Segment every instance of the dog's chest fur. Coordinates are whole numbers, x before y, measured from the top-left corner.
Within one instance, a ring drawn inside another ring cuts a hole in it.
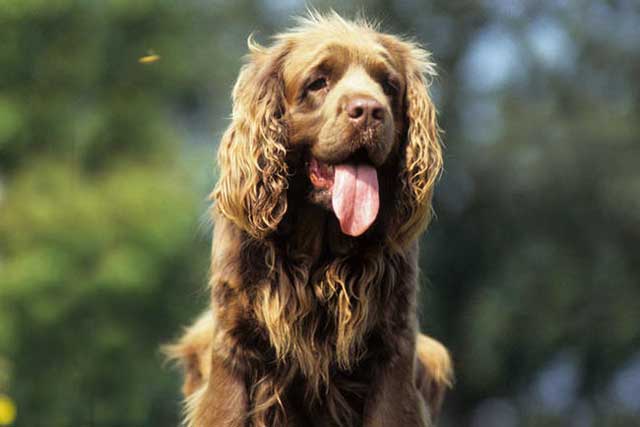
[[[226,261],[221,274],[214,274],[212,281],[214,304],[217,308],[220,331],[229,366],[244,376],[251,406],[258,421],[254,424],[280,425],[284,416],[292,423],[291,417],[314,419],[322,425],[340,424],[357,425],[365,397],[374,385],[376,372],[392,361],[396,349],[389,346],[397,336],[413,328],[410,308],[415,304],[415,264],[409,255],[390,252],[382,245],[364,245],[348,248],[339,254],[330,245],[341,245],[328,238],[326,227],[314,224],[307,229],[288,234],[286,239],[260,242],[244,237],[223,256],[217,257]],[[328,414],[327,420],[318,419],[315,414]]]

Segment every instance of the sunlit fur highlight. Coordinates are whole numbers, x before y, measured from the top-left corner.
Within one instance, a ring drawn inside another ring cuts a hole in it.
[[[385,299],[377,285],[385,278],[388,284],[383,292],[392,292],[395,286],[394,278],[388,266],[398,256],[376,252],[357,257],[362,268],[354,271],[348,262],[354,257],[338,258],[325,267],[321,275],[309,285],[310,263],[303,260],[296,262],[277,256],[271,277],[265,279],[265,283],[278,283],[278,287],[262,286],[255,308],[255,316],[269,332],[269,339],[275,349],[279,360],[297,366],[313,385],[313,397],[320,397],[322,388],[330,384],[329,371],[330,363],[337,362],[339,367],[349,370],[358,362],[364,350],[362,339],[378,320],[375,314],[382,310],[380,306],[371,306]],[[322,312],[327,312],[336,324],[330,339],[317,340],[317,332],[324,327]]]
[[[314,404],[322,404],[337,425],[344,426],[359,422],[361,416],[354,412],[345,393],[366,394],[359,382],[332,378],[332,368],[350,373],[369,352],[365,340],[375,329],[399,322],[412,330],[413,338],[399,345],[415,347],[415,287],[417,272],[416,239],[430,221],[433,187],[443,164],[435,109],[428,95],[427,78],[435,74],[428,53],[412,42],[380,34],[380,43],[403,62],[406,91],[404,108],[407,122],[406,137],[401,146],[399,190],[392,211],[392,226],[383,244],[336,256],[320,265],[302,241],[316,238],[311,225],[297,224],[292,238],[284,242],[271,239],[288,210],[289,167],[282,73],[288,55],[294,46],[320,40],[327,34],[339,34],[346,45],[362,43],[363,32],[377,38],[375,26],[364,21],[349,22],[334,14],[324,16],[313,13],[291,30],[277,36],[272,47],[263,47],[250,40],[249,63],[243,67],[234,89],[232,122],[224,135],[218,152],[219,180],[212,194],[218,212],[215,245],[240,245],[231,255],[213,256],[211,285],[214,305],[220,305],[220,323],[214,346],[229,366],[248,375],[250,407],[247,416],[254,427],[286,425],[288,416],[284,398],[286,391],[300,374],[306,381],[305,398]],[[264,330],[275,353],[276,363],[264,369],[264,356],[247,350],[239,356],[232,351],[242,344],[232,331],[234,319],[249,315]],[[256,283],[243,283],[236,265],[243,252],[255,253],[254,264],[266,266]],[[204,386],[189,397],[187,409],[187,425],[201,427],[207,393]],[[385,304],[393,297],[405,301],[393,314]],[[234,299],[239,309],[223,308],[222,297]],[[401,340],[384,329],[384,339]],[[239,232],[231,231],[225,221],[233,224]],[[231,279],[219,272],[232,270]]]

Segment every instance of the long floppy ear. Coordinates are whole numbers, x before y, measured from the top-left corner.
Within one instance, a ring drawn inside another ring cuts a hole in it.
[[[286,128],[283,121],[284,109],[284,99],[281,69],[287,48],[283,42],[267,49],[263,48],[249,40],[249,63],[243,67],[233,91],[233,107],[232,122],[222,138],[218,153],[219,179],[212,195],[218,209],[227,218],[254,238],[261,239],[276,229],[287,209],[287,198],[288,172],[286,162]]]
[[[441,173],[443,161],[441,144],[439,136],[440,132],[437,122],[436,111],[428,92],[429,82],[426,78],[435,76],[434,66],[427,51],[410,42],[395,40],[396,46],[404,61],[406,78],[405,107],[406,135],[401,152],[400,171],[400,194],[397,200],[398,215],[394,241],[402,246],[409,242],[425,229],[431,219],[432,211],[431,204],[434,186]]]

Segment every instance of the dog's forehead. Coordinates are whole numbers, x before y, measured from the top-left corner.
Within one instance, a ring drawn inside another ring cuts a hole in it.
[[[331,34],[320,34],[311,33],[307,35],[301,35],[292,40],[289,54],[285,58],[283,66],[283,76],[287,85],[294,85],[306,77],[305,74],[310,72],[315,67],[326,61],[330,61],[346,67],[353,65],[360,65],[366,69],[384,66],[398,70],[399,66],[397,60],[381,42],[376,33],[372,32],[365,34],[355,34],[346,32]]]

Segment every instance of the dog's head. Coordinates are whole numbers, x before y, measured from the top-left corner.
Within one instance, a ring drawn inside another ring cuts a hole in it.
[[[378,32],[370,24],[346,21],[334,14],[327,17],[313,16],[302,21],[299,27],[277,36],[273,45],[265,49],[250,41],[249,62],[242,69],[233,93],[233,121],[225,134],[219,150],[220,177],[213,196],[221,213],[253,237],[261,239],[276,231],[291,202],[288,194],[292,180],[303,180],[304,201],[320,205],[333,212],[343,234],[355,237],[365,234],[376,223],[384,223],[386,236],[395,243],[402,246],[420,233],[430,218],[433,186],[441,170],[442,160],[435,109],[428,94],[427,79],[435,73],[428,53],[412,42]]]

